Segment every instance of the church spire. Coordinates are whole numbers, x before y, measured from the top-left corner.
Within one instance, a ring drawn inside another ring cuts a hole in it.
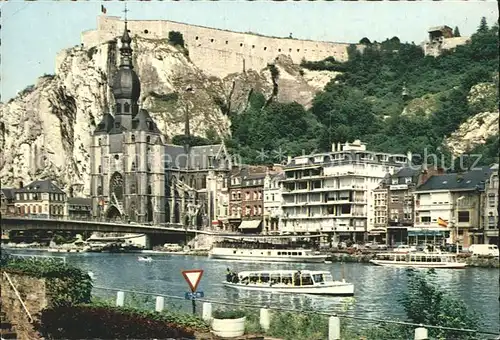
[[[133,51],[130,44],[131,44],[132,40],[130,37],[128,30],[127,23],[127,13],[128,11],[126,7],[126,2],[125,4],[125,8],[124,12],[125,14],[125,18],[124,22],[125,24],[124,28],[124,32],[121,38],[121,42],[122,44],[120,49],[121,55],[121,62],[120,67],[133,69],[132,60],[132,51]]]

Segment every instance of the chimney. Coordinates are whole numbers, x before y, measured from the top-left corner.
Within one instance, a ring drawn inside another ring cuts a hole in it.
[[[334,143],[333,142],[331,147],[332,151],[331,149],[332,152],[338,151],[336,149],[336,144]]]
[[[292,157],[291,156],[287,156],[287,164],[290,164],[292,160]]]
[[[410,164],[412,163],[412,153],[413,152],[409,151],[407,153],[407,163]]]
[[[339,141],[337,144],[337,151],[342,151],[341,144]]]

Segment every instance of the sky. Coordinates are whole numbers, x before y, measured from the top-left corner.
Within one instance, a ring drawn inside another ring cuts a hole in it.
[[[284,2],[260,1],[234,1],[177,1],[173,2],[153,1],[143,2],[127,1],[129,19],[154,20],[169,20],[241,32],[254,32],[259,34],[286,37],[292,32],[294,38],[339,42],[357,43],[363,37],[379,41],[396,36],[402,41],[420,43],[427,39],[427,29],[434,26],[447,25],[453,28],[458,26],[462,36],[467,36],[475,32],[483,15],[491,25],[499,19],[497,1],[425,1],[405,2],[401,1],[367,2],[288,1]],[[60,50],[80,44],[80,35],[83,31],[96,29],[97,16],[101,14],[101,4],[106,7],[108,16],[123,16],[124,3],[116,1],[29,1],[13,0],[0,3],[1,17],[1,100],[5,102],[29,85],[34,84],[39,76],[54,73],[56,55]]]

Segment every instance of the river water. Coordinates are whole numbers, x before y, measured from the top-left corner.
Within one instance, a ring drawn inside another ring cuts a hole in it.
[[[285,308],[298,309],[311,307],[319,311],[340,311],[345,303],[345,298],[299,296],[235,290],[221,285],[221,281],[225,280],[226,267],[236,271],[260,269],[329,270],[335,278],[340,278],[343,270],[346,280],[355,284],[354,304],[350,309],[351,314],[368,318],[395,319],[405,319],[404,311],[397,300],[406,289],[406,275],[404,269],[373,266],[369,264],[349,263],[342,265],[338,263],[324,264],[301,264],[249,263],[234,261],[214,260],[203,257],[176,255],[152,255],[154,262],[138,262],[138,254],[80,253],[64,254],[68,263],[93,273],[95,286],[151,292],[182,297],[189,289],[181,273],[182,270],[203,269],[204,273],[197,291],[203,291],[206,299],[262,305],[268,304]],[[467,307],[479,313],[484,321],[484,330],[498,332],[500,311],[499,302],[499,269],[467,268],[461,270],[445,269],[437,270],[437,279],[440,286],[466,303]],[[186,300],[170,301],[166,298],[166,303],[172,302],[178,307],[189,310],[191,304]],[[115,293],[94,288],[95,295],[112,297]],[[15,250],[16,253],[48,255],[48,253]]]

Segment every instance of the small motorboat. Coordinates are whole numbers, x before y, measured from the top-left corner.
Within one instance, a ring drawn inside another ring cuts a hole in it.
[[[271,270],[269,271],[244,271],[234,275],[229,275],[223,283],[224,286],[238,289],[285,293],[302,294],[327,295],[334,296],[354,296],[354,284],[346,282],[343,278],[341,281],[335,281],[329,271],[312,271],[306,270],[302,271],[286,270]]]
[[[145,262],[151,262],[153,261],[152,257],[148,256],[142,256],[138,258],[138,261]]]

